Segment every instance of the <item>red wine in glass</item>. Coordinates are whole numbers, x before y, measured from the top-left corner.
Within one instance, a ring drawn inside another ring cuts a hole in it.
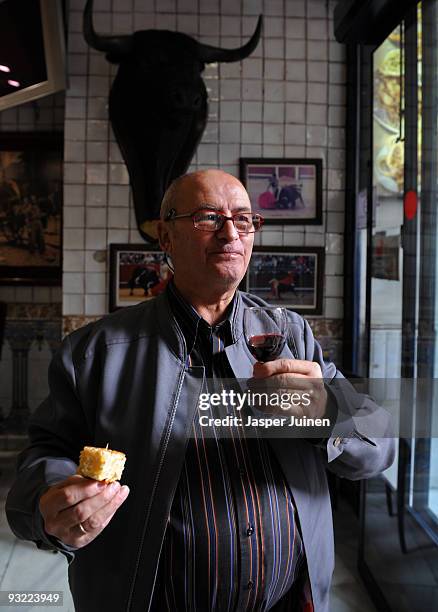
[[[272,361],[278,358],[282,352],[286,342],[287,336],[287,314],[285,309],[280,307],[251,307],[244,310],[244,332],[247,345],[251,353],[258,361],[263,362]]]
[[[286,339],[282,334],[272,333],[266,333],[268,334],[263,334],[251,336],[248,341],[248,347],[253,356],[260,362],[268,362],[277,359],[280,355],[285,345]]]

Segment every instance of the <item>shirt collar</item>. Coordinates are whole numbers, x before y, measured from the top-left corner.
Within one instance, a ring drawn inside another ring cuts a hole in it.
[[[236,324],[240,303],[237,290],[227,309],[227,318],[217,325],[212,328],[197,312],[193,306],[183,297],[176,287],[173,280],[168,283],[166,290],[172,311],[180,327],[187,345],[187,353],[190,354],[196,342],[197,337],[200,332],[216,333],[223,339],[225,346],[233,344],[237,341],[236,330]]]

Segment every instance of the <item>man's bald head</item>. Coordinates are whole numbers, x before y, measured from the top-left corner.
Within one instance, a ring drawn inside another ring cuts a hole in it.
[[[210,169],[187,174],[175,180],[167,190],[162,203],[158,232],[161,247],[170,257],[174,266],[174,282],[187,298],[196,295],[206,303],[214,296],[215,301],[235,290],[245,274],[251,255],[254,237],[253,233],[240,234],[230,218],[237,213],[251,213],[251,205],[247,192],[239,180],[233,176],[220,170]],[[213,231],[207,231],[195,227],[191,218],[193,212],[207,209],[216,210],[227,218],[220,229]],[[175,219],[165,221],[166,217],[171,209],[175,209],[177,214]]]
[[[184,192],[187,187],[194,187],[197,185],[201,186],[212,182],[233,184],[237,187],[245,191],[243,184],[237,178],[230,174],[218,169],[208,169],[206,170],[201,170],[185,174],[175,179],[168,188],[165,193],[161,204],[160,213],[160,219],[164,220],[172,208],[179,212],[178,207],[179,196]]]

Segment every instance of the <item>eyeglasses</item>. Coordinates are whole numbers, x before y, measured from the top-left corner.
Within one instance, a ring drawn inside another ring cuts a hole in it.
[[[216,232],[222,229],[227,220],[231,220],[239,234],[245,234],[257,232],[262,227],[264,220],[262,216],[258,214],[246,213],[236,213],[230,216],[227,216],[221,212],[207,209],[201,209],[188,214],[176,215],[176,211],[172,208],[166,216],[164,221],[171,221],[183,218],[191,218],[195,228],[204,231]]]

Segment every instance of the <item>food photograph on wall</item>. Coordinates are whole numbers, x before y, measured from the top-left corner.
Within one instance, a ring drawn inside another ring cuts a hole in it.
[[[403,77],[403,64],[400,46],[401,28],[397,27],[385,41],[375,50],[373,71],[374,79],[373,127],[374,163],[374,181],[377,198],[397,198],[403,194],[404,167],[404,99],[401,85]]]

